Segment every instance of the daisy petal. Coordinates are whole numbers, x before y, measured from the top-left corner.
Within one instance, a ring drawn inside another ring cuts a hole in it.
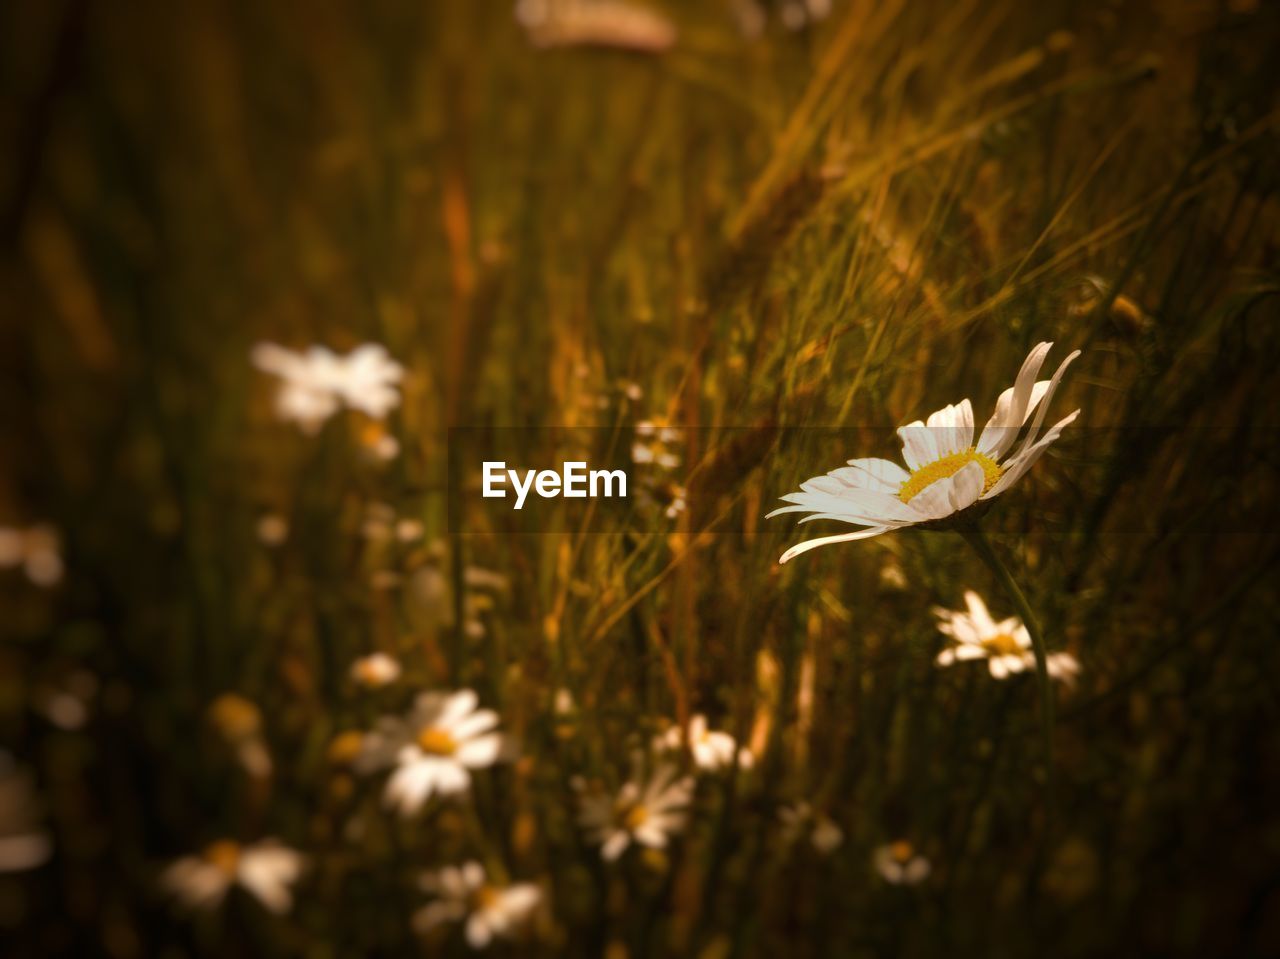
[[[888,531],[893,527],[885,526],[878,526],[849,533],[818,538],[797,544],[788,549],[779,559],[779,564],[784,564],[797,556],[816,548],[842,542],[847,542],[875,537]]]
[[[630,844],[630,834],[622,830],[617,830],[606,840],[601,849],[602,858],[609,863],[618,859]]]
[[[472,768],[482,768],[493,764],[501,754],[502,738],[500,734],[488,734],[462,743],[457,749],[456,758],[462,765]]]
[[[902,458],[913,471],[939,458],[933,432],[922,421],[916,421],[898,429],[897,434],[903,443]]]
[[[1080,411],[1077,410],[1054,425],[1032,448],[1020,450],[1016,457],[1010,461],[999,481],[980,498],[989,499],[999,495],[1016,483],[1060,436],[1063,429],[1075,420]]]
[[[1060,365],[1051,378],[1033,423],[1022,445],[1024,451],[1032,447],[1036,440],[1053,396],[1065,372],[1072,362],[1081,354],[1077,349],[1067,356]]]
[[[985,473],[980,463],[974,461],[967,465],[953,476],[949,497],[953,511],[958,512],[968,507],[977,501],[982,491],[985,480]]]
[[[848,460],[848,466],[867,477],[864,486],[896,494],[902,483],[906,482],[910,474],[899,465],[890,460],[870,457]]]
[[[917,521],[927,521],[941,519],[956,512],[952,504],[952,490],[955,477],[951,476],[937,480],[912,497],[909,506],[916,513]]]
[[[973,590],[965,590],[964,597],[969,614],[978,634],[989,636],[999,631],[989,610],[981,596]]]
[[[1036,378],[1052,345],[1048,342],[1041,342],[1032,349],[1019,372],[1013,387],[1001,394],[992,416],[986,425],[978,442],[977,450],[997,460],[1012,444],[1025,419],[1036,382]]]

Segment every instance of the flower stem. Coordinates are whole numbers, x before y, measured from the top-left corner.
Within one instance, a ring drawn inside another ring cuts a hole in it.
[[[1053,698],[1047,663],[1047,653],[1044,638],[1034,613],[1027,599],[1006,565],[995,551],[979,525],[960,531],[965,539],[1000,582],[1001,586],[1015,606],[1031,638],[1034,654],[1040,706],[1041,722],[1046,771],[1046,781],[1048,792],[1052,797],[1052,754]]]

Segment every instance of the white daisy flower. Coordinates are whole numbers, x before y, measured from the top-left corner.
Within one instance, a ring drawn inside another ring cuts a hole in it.
[[[247,773],[255,778],[264,779],[271,775],[273,768],[272,758],[263,737],[261,712],[253,702],[237,694],[228,692],[219,696],[210,704],[207,714],[210,722],[231,749]]]
[[[933,611],[938,620],[938,630],[951,639],[953,644],[940,652],[935,661],[945,667],[964,660],[987,659],[990,673],[995,679],[1003,679],[1013,674],[1035,669],[1035,660],[1031,637],[1026,627],[1017,616],[995,622],[982,598],[971,589],[964,593],[967,611],[955,611],[936,606]],[[1048,654],[1046,665],[1050,676],[1071,686],[1080,668],[1074,656],[1064,651]]]
[[[728,733],[709,729],[705,715],[697,714],[690,719],[688,731],[688,747],[698,768],[711,771],[733,767],[737,755],[738,766],[749,769],[753,762],[752,753],[747,749],[738,750],[736,740]],[[679,750],[685,745],[684,729],[677,725],[672,725],[660,739],[659,745],[668,749]]]
[[[181,858],[166,869],[161,880],[163,886],[188,908],[216,908],[233,885],[240,885],[272,913],[281,914],[290,910],[293,901],[291,887],[300,876],[306,861],[301,854],[270,838],[244,847],[231,839],[213,842],[201,855]]]
[[[905,840],[899,840],[876,848],[873,857],[873,863],[877,871],[885,881],[895,885],[914,885],[926,879],[931,874],[931,865],[928,859],[916,852],[912,844]]]
[[[422,935],[445,923],[465,921],[465,934],[468,944],[474,949],[484,949],[496,938],[511,938],[514,931],[527,922],[540,901],[541,893],[537,885],[530,883],[517,883],[504,886],[495,886],[487,882],[485,871],[479,863],[472,861],[459,867],[451,866],[422,876],[421,885],[424,891],[437,895],[436,899],[417,911],[413,919],[415,929]]]
[[[784,844],[790,845],[805,837],[817,852],[827,856],[842,844],[844,837],[843,832],[837,824],[826,815],[815,811],[807,801],[800,801],[791,806],[785,806],[780,809],[778,815]]]
[[[276,513],[268,513],[261,516],[256,525],[256,534],[259,541],[268,547],[276,547],[281,545],[287,540],[289,533],[289,526],[286,518]]]
[[[1068,355],[1049,381],[1035,381],[1052,343],[1043,342],[1031,350],[1013,386],[1001,393],[993,414],[975,444],[973,411],[968,398],[930,414],[926,422],[916,421],[898,429],[908,470],[887,459],[867,458],[848,460],[849,465],[802,483],[801,491],[781,497],[792,504],[773,511],[769,516],[790,512],[811,513],[800,521],[833,519],[863,527],[855,532],[822,537],[797,544],[780,556],[781,564],[808,550],[829,544],[865,539],[896,529],[923,524],[936,524],[1002,494],[1019,480],[1078,414],[1078,409],[1039,435],[1051,399],[1069,364],[1079,355],[1079,350]],[[1034,413],[1035,417],[1017,453],[1009,454],[1017,438]]]
[[[515,18],[526,30],[532,43],[540,47],[596,46],[657,53],[669,49],[676,41],[676,27],[657,11],[625,0],[518,0],[515,6]]]
[[[503,736],[495,730],[500,718],[493,710],[477,709],[478,697],[474,691],[468,689],[452,693],[429,692],[420,694],[407,717],[384,717],[366,738],[356,767],[364,773],[394,766],[384,793],[384,802],[406,816],[416,813],[432,795],[446,796],[465,792],[471,784],[471,770],[489,767],[503,757],[506,750]]]
[[[63,575],[64,569],[60,551],[60,538],[57,530],[47,524],[39,524],[26,529],[10,527],[0,527],[0,569],[21,567],[30,582],[38,586],[49,587],[59,582]]]
[[[52,841],[47,831],[40,826],[40,813],[32,778],[28,772],[16,764],[9,753],[0,749],[0,874],[34,869],[45,863],[52,853]]]
[[[695,784],[691,777],[678,777],[678,770],[670,764],[657,769],[646,783],[631,781],[625,784],[615,797],[604,794],[586,795],[581,801],[579,822],[593,841],[600,844],[602,858],[606,861],[616,861],[633,842],[651,848],[665,848],[671,836],[678,834],[684,827]]]
[[[380,344],[364,344],[343,357],[324,346],[313,346],[304,352],[296,352],[272,343],[260,343],[254,347],[250,357],[256,367],[280,378],[282,382],[276,398],[277,415],[284,420],[296,422],[305,432],[313,433],[342,406],[360,411],[375,419],[382,419],[401,401],[397,386],[405,373]]]
[[[402,670],[400,663],[393,657],[381,651],[355,660],[350,669],[350,675],[357,684],[370,689],[380,688],[395,682],[401,676]]]

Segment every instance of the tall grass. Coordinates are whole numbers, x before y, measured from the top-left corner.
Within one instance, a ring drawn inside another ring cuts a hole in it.
[[[666,4],[680,39],[665,54],[532,46],[504,3],[138,3],[70,3],[3,13],[4,97],[16,107],[4,163],[3,522],[52,521],[61,531],[68,575],[50,592],[5,573],[0,728],[35,780],[56,853],[39,871],[0,876],[0,916],[17,954],[392,954],[411,948],[419,871],[473,857],[542,887],[548,905],[510,955],[686,956],[1265,954],[1280,943],[1275,875],[1277,778],[1275,417],[1280,336],[1277,324],[1276,10],[1266,5],[844,2],[812,29],[740,38],[724,3]],[[1034,342],[1086,350],[1055,404],[1082,420],[986,522],[1001,550],[1016,558],[1051,643],[1082,661],[1079,684],[1059,694],[1054,820],[1045,819],[1034,684],[993,681],[980,664],[939,669],[932,607],[976,589],[1009,616],[993,580],[952,533],[905,533],[774,562],[804,532],[761,517],[781,494],[852,456],[894,456],[891,429],[968,395],[984,418]],[[687,511],[637,510],[605,536],[563,513],[554,531],[529,536],[475,513],[460,536],[447,525],[450,469],[448,428],[585,427],[623,451],[638,419],[679,425],[680,468],[644,479],[658,504],[687,487]],[[520,761],[477,775],[470,801],[434,803],[408,823],[382,811],[379,784],[331,761],[331,740],[404,706],[418,689],[472,687],[521,741]],[[605,864],[576,826],[574,776],[617,788],[656,732],[701,712],[758,754],[752,770],[701,777],[690,827],[668,848]],[[313,438],[273,419],[270,383],[247,360],[258,340],[343,347],[378,340],[410,370],[391,428],[402,454],[384,465],[369,454],[370,424],[344,415]],[[292,913],[271,918],[244,898],[193,922],[156,892],[157,870],[214,837],[278,835],[312,859]],[[257,704],[275,772],[265,781],[243,774],[209,709],[227,691]],[[778,808],[802,799],[836,821],[845,841],[831,854],[782,841]],[[920,886],[889,887],[870,865],[875,847],[908,837],[934,864]],[[354,689],[348,664],[375,649],[401,658],[404,680],[382,693]],[[49,720],[49,695],[89,675],[89,720],[70,729]],[[424,525],[421,541],[372,540],[361,531],[375,503]],[[287,518],[289,538],[269,548],[255,534],[264,513]],[[463,953],[456,935],[429,948]]]

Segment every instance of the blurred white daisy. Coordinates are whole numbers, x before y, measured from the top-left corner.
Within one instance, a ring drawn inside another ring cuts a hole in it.
[[[259,541],[268,547],[276,547],[282,545],[288,537],[289,531],[289,526],[286,518],[276,513],[266,513],[259,518],[256,527],[256,534]]]
[[[402,670],[400,663],[394,657],[382,652],[378,652],[359,658],[352,663],[350,675],[357,684],[370,689],[380,688],[395,682],[401,676]]]
[[[18,766],[8,752],[0,750],[0,873],[17,872],[37,868],[49,859],[52,851],[52,842],[47,831],[39,825],[40,813],[32,778],[26,770]]]
[[[189,908],[215,908],[221,903],[232,886],[240,885],[272,913],[283,914],[291,908],[293,900],[291,886],[299,879],[306,859],[298,852],[270,839],[246,846],[225,838],[211,844],[200,855],[183,857],[168,867],[160,880],[168,892]]]
[[[735,738],[728,733],[709,729],[705,715],[697,714],[690,719],[688,730],[688,747],[697,766],[702,769],[712,771],[734,766],[736,753],[738,765],[743,768],[750,768],[753,762],[752,753],[745,747],[739,752]],[[660,745],[668,749],[678,750],[685,745],[684,729],[677,725],[672,725],[661,738]]]
[[[895,885],[914,885],[926,879],[931,874],[931,865],[928,859],[917,852],[911,843],[905,840],[899,840],[876,848],[873,857],[873,863],[877,871],[885,881]]]
[[[471,770],[488,767],[507,756],[508,749],[503,736],[494,730],[500,719],[493,710],[477,708],[478,698],[474,691],[468,689],[452,693],[429,692],[419,695],[407,717],[383,717],[374,730],[365,737],[357,767],[359,771],[368,772],[394,767],[384,792],[384,801],[405,816],[414,814],[434,795],[445,796],[465,792],[471,784]]]
[[[71,731],[83,728],[91,717],[91,711],[99,686],[98,677],[86,670],[76,670],[49,686],[38,689],[33,696],[34,704],[53,725],[61,729]]]
[[[669,519],[675,519],[687,509],[687,490],[683,487],[678,485],[671,488],[671,498],[663,514]]]
[[[263,735],[263,724],[261,712],[253,702],[237,694],[229,692],[217,697],[210,705],[207,713],[210,723],[231,749],[247,773],[254,778],[264,779],[272,774],[273,763]]]
[[[955,611],[936,606],[933,611],[938,620],[938,630],[951,639],[953,644],[938,654],[936,661],[941,667],[965,660],[987,659],[990,673],[995,679],[1003,679],[1012,674],[1035,669],[1035,660],[1031,637],[1026,627],[1017,616],[995,622],[982,598],[972,590],[966,590],[964,595],[967,611]],[[1073,684],[1080,668],[1074,656],[1065,651],[1048,654],[1046,665],[1050,676],[1069,685]]]
[[[465,921],[465,938],[472,949],[484,949],[495,939],[508,938],[528,920],[540,901],[541,894],[537,884],[519,883],[502,886],[487,883],[484,869],[478,862],[470,861],[459,867],[449,866],[422,876],[421,889],[438,897],[416,912],[413,919],[414,928],[422,935],[444,924]]]
[[[778,816],[782,831],[783,843],[789,845],[806,837],[816,851],[823,855],[828,855],[842,844],[844,837],[843,832],[837,824],[826,815],[815,811],[808,802],[801,801],[789,806],[784,806],[779,811]]]
[[[398,386],[405,370],[378,344],[363,344],[342,357],[324,346],[313,346],[304,352],[293,351],[273,343],[260,343],[254,347],[251,356],[254,365],[282,380],[276,399],[277,414],[283,419],[295,422],[306,432],[313,433],[342,406],[360,411],[376,419],[384,418],[400,401]]]
[[[515,6],[515,18],[526,30],[531,42],[540,47],[595,46],[617,48],[656,53],[669,49],[676,41],[676,28],[667,18],[650,8],[623,0],[518,0]]]
[[[682,460],[676,447],[681,438],[679,430],[666,426],[660,426],[649,420],[640,420],[634,427],[636,439],[632,441],[631,451],[632,461],[638,465],[654,465],[663,470],[674,470],[680,466]]]
[[[617,860],[633,842],[646,847],[658,849],[665,848],[670,837],[682,831],[687,819],[687,808],[693,795],[694,783],[691,777],[679,777],[676,767],[664,764],[643,784],[634,780],[625,784],[615,797],[605,794],[591,794],[583,797],[580,805],[579,822],[593,842],[600,844],[602,858],[607,861]]]
[[[35,585],[46,587],[53,586],[61,580],[64,570],[60,550],[60,538],[56,529],[46,524],[39,524],[25,529],[10,527],[0,527],[0,569],[21,567],[28,579]]]
[[[1028,355],[1013,386],[1001,393],[993,414],[975,444],[973,412],[968,398],[930,414],[926,422],[916,421],[898,429],[908,470],[889,460],[874,458],[853,459],[848,465],[802,483],[801,491],[781,497],[790,504],[767,515],[795,512],[811,513],[800,521],[832,519],[864,527],[854,532],[822,537],[797,544],[780,556],[781,564],[809,550],[829,544],[869,538],[896,529],[923,524],[936,524],[999,495],[1016,483],[1079,414],[1078,409],[1039,435],[1051,398],[1069,364],[1080,354],[1078,350],[1067,356],[1049,381],[1035,381],[1052,343],[1039,343]],[[1034,412],[1035,416],[1017,453],[1007,455]]]

